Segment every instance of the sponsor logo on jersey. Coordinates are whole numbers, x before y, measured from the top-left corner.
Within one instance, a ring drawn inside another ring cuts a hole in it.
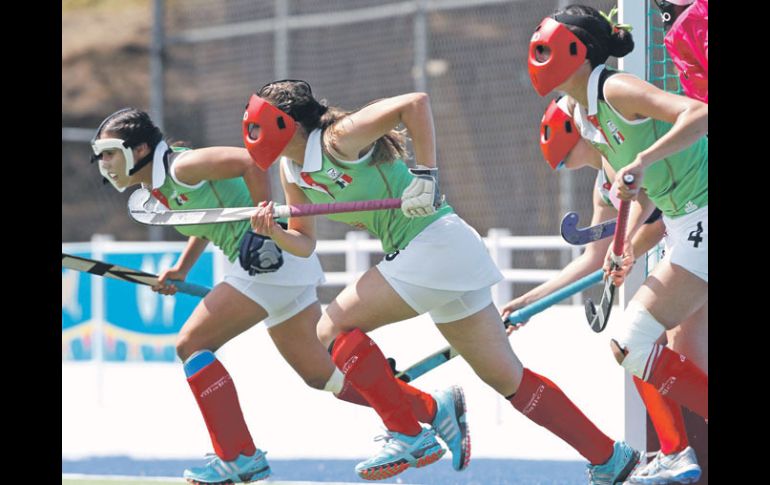
[[[353,180],[350,176],[339,171],[332,167],[326,171],[327,175],[342,189],[346,188]]]
[[[607,120],[607,125],[613,138],[618,145],[622,144],[625,140],[625,139],[621,132],[611,120]]]
[[[685,212],[689,214],[689,213],[693,212],[698,209],[698,206],[691,201],[688,201],[684,208]]]

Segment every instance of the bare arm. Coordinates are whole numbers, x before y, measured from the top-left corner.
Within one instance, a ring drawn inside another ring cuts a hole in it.
[[[651,118],[673,124],[672,128],[646,149],[638,153],[636,159],[629,165],[618,171],[615,181],[621,181],[624,174],[631,173],[637,178],[637,184],[641,184],[645,169],[660,160],[687,148],[708,133],[708,105],[697,100],[663,91],[653,85],[631,75],[619,74],[610,78],[605,85],[604,92],[606,100],[627,119],[632,120],[644,118]],[[619,189],[619,196],[623,199],[631,198],[636,194],[636,190],[629,190],[622,184]]]
[[[176,293],[176,286],[167,284],[168,279],[183,281],[186,280],[187,275],[207,246],[209,241],[205,239],[192,236],[189,237],[187,245],[177,261],[172,268],[164,271],[158,277],[160,284],[159,286],[152,287],[152,289],[163,294],[171,295]]]
[[[245,148],[231,147],[209,147],[192,150],[183,154],[174,164],[175,177],[181,182],[190,185],[194,185],[207,180],[217,180],[241,177],[244,179],[254,203],[270,199],[270,186],[267,172],[262,171],[256,166]]]
[[[531,290],[525,294],[513,300],[503,307],[501,313],[504,318],[515,310],[532,303],[547,296],[561,288],[585,276],[601,267],[606,253],[611,241],[610,237],[587,244],[584,252],[564,267],[557,276]],[[591,221],[592,225],[600,223],[617,215],[617,210],[605,204],[596,187],[593,194],[593,213]]]
[[[272,217],[273,201],[264,207],[260,208],[251,220],[252,227],[257,233],[270,236],[281,249],[300,257],[308,257],[312,255],[316,245],[315,228],[315,221],[313,216],[303,217],[289,217],[288,229],[284,230],[281,226],[276,223]],[[287,181],[282,166],[279,166],[281,183],[286,197],[287,204],[306,204],[310,202],[299,187]]]
[[[644,223],[650,216],[655,209],[655,206],[649,198],[644,190],[640,190],[635,201],[632,202],[629,211],[626,236],[626,241],[632,241],[638,232],[644,225]],[[642,254],[640,253],[634,252],[634,254]],[[636,249],[636,245],[634,245],[634,249]]]
[[[384,135],[402,123],[407,129],[412,140],[416,163],[432,168],[436,166],[435,131],[429,97],[424,93],[410,93],[377,101],[337,121],[329,130],[330,143],[339,154],[350,160],[358,158],[358,154]]]
[[[638,158],[645,168],[662,159],[686,148],[708,133],[708,105],[695,99],[666,92],[647,82],[633,76],[620,74],[609,78],[605,86],[605,95],[610,104],[627,119],[651,118],[674,124],[672,128],[649,147],[639,153]]]

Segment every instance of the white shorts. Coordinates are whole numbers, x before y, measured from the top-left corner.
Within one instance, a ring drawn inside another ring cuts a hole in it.
[[[381,273],[395,279],[419,286],[436,289],[455,291],[475,290],[492,286],[502,280],[503,276],[492,260],[483,241],[477,232],[456,214],[449,214],[435,221],[424,229],[402,250],[393,255],[387,256],[376,266]]]
[[[419,314],[428,312],[435,324],[453,322],[472,315],[485,308],[492,303],[491,291],[489,287],[475,290],[463,291],[438,290],[410,284],[383,274],[384,278],[406,303]]]
[[[259,274],[251,276],[243,269],[237,261],[231,263],[225,260],[225,268],[226,274],[223,281],[259,305],[267,311],[268,316],[264,321],[265,326],[269,328],[292,317],[318,300],[316,289],[317,285],[323,282],[324,278],[318,258],[315,253],[308,258],[300,258],[283,251],[284,263],[278,271],[271,273]]]
[[[490,287],[504,278],[492,260],[479,234],[456,214],[450,214],[435,221],[420,232],[406,247],[395,255],[388,255],[376,267],[395,291],[419,314],[429,312],[436,323],[452,322],[471,315],[492,303]]]
[[[666,254],[663,260],[682,267],[708,283],[708,205],[683,216],[672,218],[664,215],[663,218],[666,229],[665,243],[666,247]]]

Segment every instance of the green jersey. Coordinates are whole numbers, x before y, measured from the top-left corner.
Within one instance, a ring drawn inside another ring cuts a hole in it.
[[[672,124],[650,118],[638,120],[626,120],[605,99],[603,93],[604,82],[609,76],[618,72],[600,65],[589,76],[588,91],[588,111],[579,105],[575,111],[576,124],[580,127],[581,135],[600,151],[614,169],[618,170],[633,162],[638,153],[648,148],[671,129]],[[646,169],[642,187],[653,202],[667,216],[674,217],[686,214],[708,205],[708,138],[704,136],[687,148],[654,163]]]
[[[171,210],[236,207],[253,207],[253,202],[245,183],[242,178],[204,181],[192,186],[179,182],[174,175],[173,163],[184,155],[188,148],[174,147],[163,156],[162,164],[156,157],[153,168],[153,195]],[[231,263],[238,257],[240,239],[250,227],[249,220],[229,223],[176,226],[177,231],[187,236],[192,236],[209,240],[223,251]]]
[[[357,161],[337,161],[322,149],[321,130],[317,129],[309,135],[305,155],[304,165],[301,167],[287,159],[282,160],[282,169],[289,182],[298,185],[312,203],[323,203],[394,198],[399,198],[404,190],[411,182],[413,177],[404,161],[399,159],[389,163],[371,164],[373,149]],[[380,240],[384,252],[391,253],[405,248],[411,240],[430,224],[445,215],[453,213],[453,208],[444,202],[434,215],[423,217],[408,218],[398,209],[346,213],[327,215],[329,219],[341,222],[367,231]]]

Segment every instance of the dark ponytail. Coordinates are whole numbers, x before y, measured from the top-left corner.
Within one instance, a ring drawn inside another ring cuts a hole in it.
[[[314,98],[308,82],[298,80],[282,80],[266,85],[258,91],[257,95],[286,113],[299,123],[308,134],[316,129],[324,130],[331,127],[330,139],[333,146],[335,138],[334,123],[351,113],[338,107],[328,106],[325,100],[319,101]],[[396,130],[392,130],[376,141],[371,163],[391,162],[397,159],[405,159],[408,155],[405,146],[405,137],[403,133]]]
[[[609,56],[622,57],[633,51],[634,43],[630,30],[630,26],[615,23],[611,17],[618,11],[615,7],[607,16],[592,7],[574,4],[557,11],[551,17],[563,24],[581,40],[587,47],[587,57],[592,68],[604,63]]]

